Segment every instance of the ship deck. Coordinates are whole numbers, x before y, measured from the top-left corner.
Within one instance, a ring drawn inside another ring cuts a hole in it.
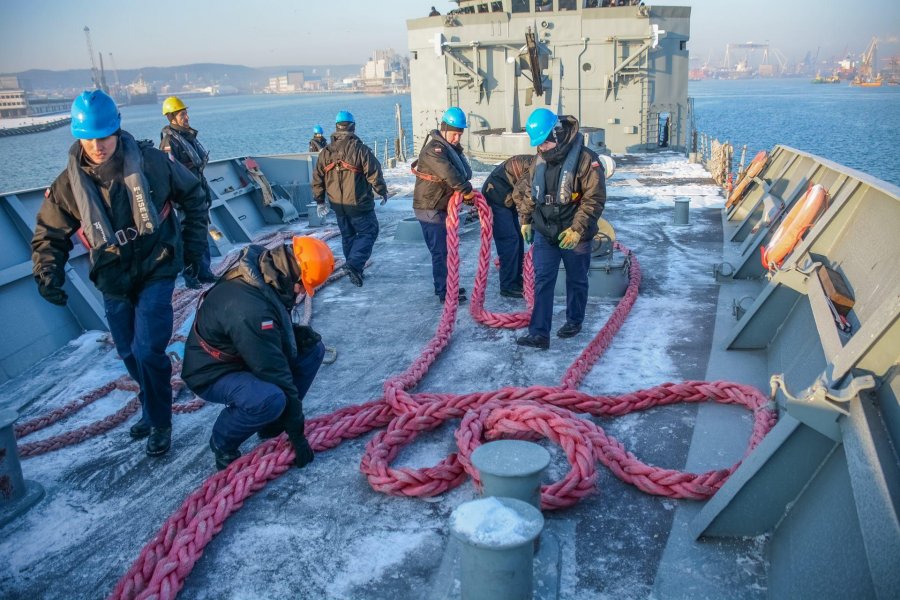
[[[248,500],[206,548],[180,594],[184,598],[456,598],[460,591],[452,568],[447,568],[451,511],[478,494],[470,481],[439,497],[426,500],[386,496],[372,490],[358,468],[371,433],[320,453],[307,469],[291,469]],[[207,405],[197,412],[174,416],[173,450],[160,459],[147,458],[142,443],[130,440],[125,425],[80,444],[23,461],[24,477],[42,483],[47,496],[26,514],[3,528],[0,594],[3,598],[91,598],[108,594],[163,523],[214,470],[206,440],[220,408]],[[643,278],[639,299],[608,351],[600,358],[579,389],[590,394],[619,394],[673,381],[707,379],[710,360],[725,352],[714,341],[716,321],[724,317],[710,265],[723,259],[722,196],[704,170],[674,153],[616,157],[620,167],[608,185],[607,218],[640,262]],[[687,537],[685,522],[702,503],[647,495],[600,467],[596,492],[570,509],[545,512],[546,528],[558,541],[559,598],[762,597],[766,594],[765,538],[697,543]],[[429,256],[424,244],[392,240],[399,221],[411,216],[411,182],[405,167],[386,171],[387,183],[401,193],[378,211],[382,230],[362,289],[342,279],[315,294],[312,325],[337,352],[337,362],[322,367],[304,403],[307,419],[381,397],[384,381],[409,366],[433,334],[442,308],[432,293]],[[554,385],[615,308],[616,300],[590,297],[583,333],[566,341],[553,337],[549,352],[517,347],[513,339],[522,332],[485,328],[460,309],[454,338],[415,390],[459,393],[513,386]],[[726,468],[742,457],[752,425],[751,414],[736,407],[680,404],[608,419],[591,418],[642,460],[672,469]],[[125,373],[99,332],[89,332],[0,389],[0,408],[18,409],[24,422]],[[402,451],[394,466],[429,467],[454,450],[455,422],[423,435]],[[117,391],[66,420],[26,439],[34,441],[95,420],[118,409],[130,395]],[[461,233],[462,285],[471,290],[479,235],[477,222],[464,225]],[[495,275],[488,282],[487,307],[495,311],[521,311],[522,301],[500,298]],[[559,480],[569,468],[561,449],[543,441],[552,456],[547,481]],[[671,225],[674,198],[691,198],[691,224]],[[554,314],[554,329],[564,322],[564,300],[559,297]],[[340,257],[339,239],[330,243]]]

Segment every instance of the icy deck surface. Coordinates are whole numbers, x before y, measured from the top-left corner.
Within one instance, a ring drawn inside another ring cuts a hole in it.
[[[374,492],[359,471],[359,462],[371,434],[318,455],[308,468],[291,470],[250,499],[213,540],[187,580],[180,597],[204,599],[294,598],[315,599],[436,598],[438,569],[450,535],[449,516],[458,505],[477,496],[471,482],[431,501],[390,497]],[[87,442],[22,462],[25,477],[42,483],[48,495],[26,515],[3,528],[0,544],[0,598],[100,598],[109,593],[162,523],[214,469],[206,441],[220,408],[210,405],[192,414],[174,416],[173,449],[163,458],[149,459],[123,426]],[[721,259],[720,193],[700,166],[688,164],[679,154],[623,157],[609,185],[605,216],[616,228],[619,240],[636,252],[644,275],[640,298],[609,351],[600,359],[580,389],[593,394],[623,393],[667,382],[705,377],[718,293],[709,266]],[[384,380],[407,367],[433,333],[442,309],[433,294],[429,254],[423,243],[393,242],[397,221],[411,215],[412,178],[406,166],[386,171],[387,183],[400,194],[378,210],[381,232],[364,287],[356,289],[345,278],[316,294],[312,324],[339,353],[336,363],[323,366],[304,403],[308,418],[380,397]],[[597,492],[571,509],[544,513],[549,525],[559,534],[561,560],[560,599],[649,597],[678,501],[645,494],[617,479],[600,465]],[[517,332],[484,328],[461,309],[454,338],[417,390],[460,392],[537,384],[556,385],[567,367],[614,310],[615,300],[590,298],[583,333],[566,341],[553,337],[547,353],[515,346]],[[89,332],[24,375],[0,387],[0,406],[20,409],[23,422],[125,373],[111,348],[96,343],[99,332]],[[697,406],[676,405],[598,422],[642,460],[665,467],[684,468]],[[765,595],[764,567],[758,542],[732,544],[737,575],[725,588],[710,589],[710,597]],[[402,452],[394,466],[430,467],[455,448],[450,424],[422,437]],[[25,439],[31,441],[93,421],[117,409],[129,397],[119,391],[61,423]],[[478,240],[477,222],[462,230],[462,284],[471,291]],[[518,311],[523,302],[499,297],[495,272],[489,282],[486,306],[489,310]],[[691,225],[671,226],[674,199],[691,198]],[[545,443],[553,458],[547,475],[555,482],[569,469],[559,448]],[[564,323],[564,298],[557,298],[553,330]],[[742,420],[749,436],[750,414],[734,409],[729,418]],[[718,467],[728,466],[740,457],[723,452]],[[339,238],[330,243],[340,257]],[[475,174],[479,186],[487,173]]]

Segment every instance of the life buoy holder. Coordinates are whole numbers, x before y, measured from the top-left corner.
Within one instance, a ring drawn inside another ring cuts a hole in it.
[[[764,268],[772,270],[780,267],[784,260],[806,233],[824,212],[827,207],[828,193],[822,185],[817,184],[810,186],[804,194],[791,209],[766,246],[761,247],[761,258]]]
[[[757,175],[763,170],[767,163],[768,159],[768,152],[762,149],[754,158],[751,162],[744,176],[740,179],[728,198],[725,208],[729,209],[742,198],[747,189]]]

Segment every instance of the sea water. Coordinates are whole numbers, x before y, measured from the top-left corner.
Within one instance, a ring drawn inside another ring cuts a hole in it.
[[[845,84],[812,84],[806,79],[775,79],[767,80],[710,80],[690,83],[689,93],[694,99],[696,130],[734,144],[738,161],[742,144],[748,145],[748,161],[757,151],[783,144],[830,159],[900,186],[900,87],[858,88]],[[252,95],[192,98],[187,101],[192,126],[199,130],[199,138],[214,160],[255,155],[307,152],[313,126],[320,123],[327,132],[333,131],[334,117],[339,110],[350,110],[357,120],[357,134],[370,146],[378,145],[378,155],[382,158],[384,141],[396,139],[395,105],[400,104],[403,126],[409,138],[408,151],[412,151],[412,118],[409,95],[370,96],[354,94],[310,94],[306,95]],[[67,127],[41,133],[0,138],[0,193],[47,186],[65,166],[67,151],[73,140]],[[123,127],[137,137],[159,142],[159,131],[165,123],[160,104],[121,107]]]

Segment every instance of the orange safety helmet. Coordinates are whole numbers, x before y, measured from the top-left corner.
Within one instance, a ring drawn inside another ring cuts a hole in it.
[[[293,253],[301,270],[301,280],[308,295],[313,296],[316,288],[327,280],[334,270],[334,256],[328,245],[320,239],[306,236],[294,236],[292,242]]]

